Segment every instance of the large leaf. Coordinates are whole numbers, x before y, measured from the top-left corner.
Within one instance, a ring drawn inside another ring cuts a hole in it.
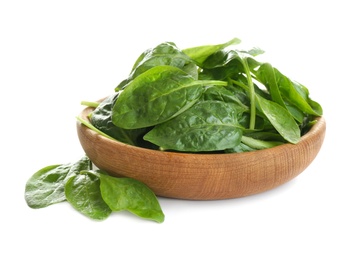
[[[240,142],[243,128],[239,123],[239,119],[244,111],[244,107],[235,104],[212,100],[207,100],[198,103],[188,110],[171,120],[157,126],[145,135],[144,139],[153,143],[159,146],[163,149],[168,149],[180,151],[198,152],[223,150],[237,146]]]
[[[106,175],[100,175],[101,182],[100,187],[102,196],[104,200],[109,206],[113,211],[119,211],[126,210],[140,217],[147,219],[153,220],[160,223],[164,221],[164,214],[156,197],[154,193],[143,183],[134,179],[130,178],[116,178]]]
[[[119,96],[113,108],[112,121],[116,126],[127,129],[134,129],[152,126],[166,121],[176,116],[189,108],[196,103],[202,94],[204,85],[208,83],[226,85],[226,82],[198,81],[185,72],[175,67],[169,66],[157,66],[140,75],[132,81],[130,83]]]

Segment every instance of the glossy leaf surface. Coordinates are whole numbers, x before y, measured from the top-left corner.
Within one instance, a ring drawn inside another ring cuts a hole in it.
[[[113,108],[112,119],[114,124],[119,127],[127,129],[136,129],[155,125],[167,121],[190,107],[198,100],[202,93],[203,89],[201,84],[194,80],[192,76],[177,68],[169,66],[157,66],[140,75],[129,84],[119,96]]]
[[[25,189],[25,199],[29,207],[34,208],[42,208],[56,203],[65,201],[66,199],[65,195],[64,188],[66,182],[70,177],[78,174],[82,170],[87,170],[91,167],[91,163],[87,157],[85,156],[77,162],[73,163],[58,165],[54,165],[45,167],[36,172],[31,178],[27,181]]]
[[[101,102],[97,108],[92,112],[90,116],[90,120],[93,126],[104,133],[110,136],[119,141],[132,145],[138,145],[139,141],[139,137],[146,132],[146,128],[132,129],[124,129],[113,124],[112,119],[112,109],[121,91],[119,91],[108,97]]]
[[[170,42],[166,42],[160,44],[154,48],[149,49],[142,53],[136,61],[128,78],[124,80],[120,83],[116,89],[117,91],[123,88],[131,81],[141,74],[150,69],[157,66],[167,65],[179,68],[196,79],[197,73],[197,67],[187,55],[177,48],[175,44]]]
[[[100,179],[96,174],[92,174],[88,171],[82,171],[81,174],[73,176],[66,182],[65,189],[65,195],[67,200],[76,210],[85,215],[93,219],[100,220],[106,219],[112,211],[102,198],[100,188]]]
[[[153,220],[160,223],[164,221],[164,214],[157,199],[155,195],[146,185],[141,182],[134,179],[128,178],[115,178],[111,176],[105,175],[100,175],[101,182],[100,187],[102,196],[104,200],[110,208],[114,211],[119,211],[126,210],[142,218]]]
[[[234,147],[240,143],[243,127],[239,124],[239,120],[244,112],[244,108],[231,103],[227,103],[219,101],[210,100],[199,102],[191,108],[168,122],[158,125],[144,136],[144,139],[149,141],[159,146],[165,150],[171,150],[195,152],[202,151],[215,151],[222,150]]]
[[[283,138],[291,143],[297,143],[300,139],[301,135],[299,127],[294,119],[290,113],[284,108],[280,105],[275,102],[257,96],[257,102],[260,109],[275,128]]]

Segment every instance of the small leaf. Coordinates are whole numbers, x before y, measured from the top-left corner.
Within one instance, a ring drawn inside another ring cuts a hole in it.
[[[136,215],[143,218],[153,220],[160,223],[164,222],[164,215],[162,211],[159,203],[154,193],[143,183],[137,180],[130,178],[117,178],[107,175],[100,175],[101,182],[100,187],[102,196],[104,200],[113,211],[127,210]]]
[[[256,95],[256,99],[260,109],[278,132],[283,138],[291,143],[295,144],[300,141],[300,135],[301,137],[300,129],[296,122],[290,113],[285,108],[278,104],[274,102],[261,97],[258,95]]]
[[[41,169],[31,176],[31,178],[27,181],[25,189],[25,199],[29,207],[34,208],[42,208],[57,203],[62,202],[66,200],[64,191],[64,187],[67,180],[72,176],[76,175],[82,170],[86,170],[92,166],[88,158],[86,156],[75,163],[48,166]]]
[[[66,200],[64,192],[64,180],[69,172],[72,165],[70,164],[63,165],[54,165],[45,167],[41,169],[37,172],[27,181],[25,189],[25,199],[29,207],[34,208],[41,208],[46,207],[53,204],[61,202]]]
[[[76,210],[89,217],[93,219],[100,220],[106,219],[111,213],[111,210],[102,198],[100,190],[100,181],[99,177],[94,174],[92,174],[88,171],[83,171],[81,174],[71,177],[67,182],[65,186],[65,193],[67,200]]]
[[[207,45],[189,48],[183,50],[183,52],[193,59],[198,65],[201,65],[208,57],[214,53],[231,45],[235,45],[240,43],[241,41],[240,39],[236,38],[233,39],[223,44],[211,45]]]
[[[124,80],[117,86],[115,90],[117,91],[126,87],[128,83],[134,79],[141,74],[154,67],[157,66],[167,65],[179,68],[192,76],[197,80],[197,67],[186,54],[179,50],[175,44],[171,42],[166,42],[160,44],[154,48],[149,49],[144,52],[140,55],[136,61],[128,78]]]

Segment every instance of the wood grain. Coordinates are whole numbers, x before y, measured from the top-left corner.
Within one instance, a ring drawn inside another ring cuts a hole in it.
[[[184,199],[199,200],[210,200],[242,197],[266,191],[276,187],[289,181],[304,171],[317,155],[325,138],[326,125],[324,117],[319,117],[317,122],[307,134],[303,136],[298,144],[286,144],[264,150],[235,154],[196,154],[159,151],[132,146],[117,141],[113,141],[100,135],[78,122],[77,127],[78,136],[83,149],[87,155],[97,167],[115,176],[124,176],[134,178],[143,182],[147,185],[159,196]],[[93,108],[85,108],[80,116],[88,121],[87,116]]]

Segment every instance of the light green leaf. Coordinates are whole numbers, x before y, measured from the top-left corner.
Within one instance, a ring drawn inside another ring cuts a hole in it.
[[[64,187],[67,180],[72,176],[79,174],[80,171],[89,169],[91,167],[91,163],[87,157],[85,156],[77,162],[73,163],[58,165],[54,165],[45,167],[41,169],[31,176],[31,178],[27,181],[25,189],[25,199],[29,207],[34,208],[42,208],[57,203],[62,202],[66,200],[64,191]]]
[[[100,175],[101,182],[100,187],[102,196],[104,200],[113,211],[119,211],[126,210],[142,218],[147,219],[153,220],[160,223],[164,221],[164,214],[161,209],[160,205],[154,193],[143,183],[134,179],[130,178],[117,178],[107,175]]]

